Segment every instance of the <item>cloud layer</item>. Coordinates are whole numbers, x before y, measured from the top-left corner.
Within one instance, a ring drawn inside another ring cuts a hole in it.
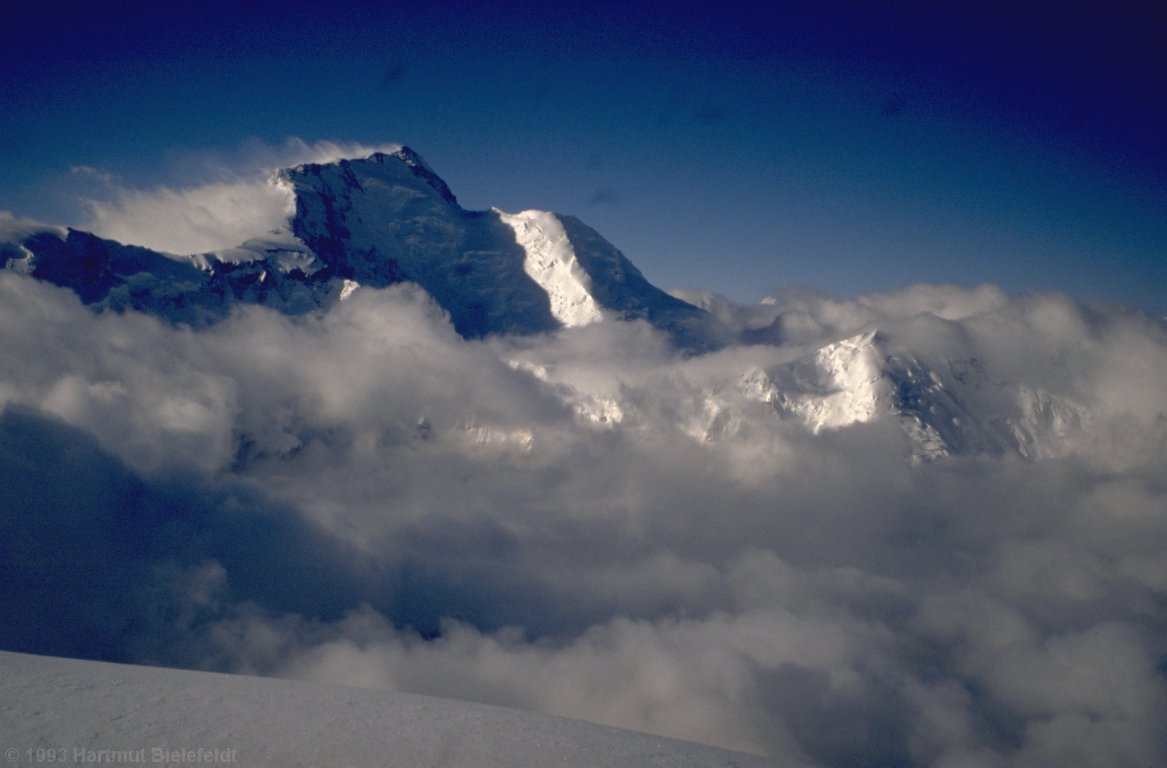
[[[848,302],[799,293],[752,308],[705,302],[762,343],[681,360],[645,325],[609,323],[523,340],[464,341],[425,294],[410,286],[358,291],[326,315],[292,319],[252,306],[203,332],[174,328],[135,314],[93,316],[70,292],[0,273],[0,562],[4,573],[0,640],[5,648],[286,676],[496,702],[824,765],[992,766],[1153,764],[1167,757],[1161,715],[1167,702],[1167,564],[1167,472],[1167,331],[1160,321],[1118,310],[1086,309],[1055,296],[1012,299],[989,287],[971,291],[929,285]],[[734,389],[744,371],[787,363],[819,345],[873,327],[933,362],[979,360],[961,374],[1027,385],[1036,409],[1058,397],[1082,405],[1090,419],[1064,428],[1058,453],[1040,461],[990,452],[912,465],[908,435],[887,418],[815,435]]]

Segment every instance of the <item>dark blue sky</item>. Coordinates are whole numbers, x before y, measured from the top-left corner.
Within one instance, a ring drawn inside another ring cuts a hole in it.
[[[57,223],[78,222],[76,165],[91,165],[138,187],[203,182],[209,155],[229,162],[260,142],[279,146],[288,138],[408,143],[428,159],[468,208],[540,208],[575,214],[604,234],[661,286],[712,289],[746,302],[783,287],[810,286],[842,296],[916,282],[997,283],[1012,292],[1053,290],[1167,312],[1167,58],[1162,46],[1163,19],[1151,3],[987,4],[886,3],[874,8],[837,2],[753,4],[574,4],[568,9],[531,3],[425,3],[371,6],[292,2],[235,8],[215,3],[115,3],[79,9],[50,1],[9,11],[0,84],[0,209]]]

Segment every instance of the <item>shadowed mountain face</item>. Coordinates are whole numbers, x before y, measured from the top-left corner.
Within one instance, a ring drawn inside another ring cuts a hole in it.
[[[297,207],[291,228],[296,238],[304,242],[334,276],[377,288],[408,280],[420,285],[450,314],[453,325],[463,336],[474,337],[495,333],[536,333],[557,328],[545,291],[524,272],[525,251],[496,212],[469,212],[462,209],[446,185],[406,147],[393,155],[377,153],[364,160],[299,166],[282,172],[280,177],[293,188]]]
[[[574,218],[540,213],[542,226],[527,227],[521,239],[513,221],[536,212],[510,217],[498,211],[468,211],[461,208],[447,185],[407,146],[392,153],[377,152],[363,159],[303,165],[281,171],[270,182],[289,193],[293,209],[286,226],[256,236],[232,250],[180,257],[126,245],[74,230],[39,228],[0,246],[0,265],[74,290],[84,302],[100,309],[149,311],[173,322],[201,327],[221,319],[235,303],[260,303],[292,315],[329,307],[357,286],[381,287],[411,281],[423,287],[447,313],[459,334],[471,338],[495,334],[534,334],[581,322],[580,315],[558,311],[557,295],[571,295],[596,307],[586,321],[643,319],[665,330],[684,348],[708,348],[715,323],[707,313],[652,286],[621,252]]]

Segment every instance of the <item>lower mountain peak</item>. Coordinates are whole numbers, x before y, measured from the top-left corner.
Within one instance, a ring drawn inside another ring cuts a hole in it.
[[[975,354],[953,356],[950,349],[934,350],[925,345],[909,348],[884,331],[871,330],[825,345],[790,362],[764,369],[755,367],[742,374],[740,386],[749,398],[769,404],[780,416],[802,422],[813,433],[844,428],[880,419],[894,419],[911,439],[913,460],[931,461],[951,455],[1016,453],[1027,458],[1048,458],[1067,454],[1090,420],[1090,409],[1071,396],[1018,384],[1012,375],[994,375]]]

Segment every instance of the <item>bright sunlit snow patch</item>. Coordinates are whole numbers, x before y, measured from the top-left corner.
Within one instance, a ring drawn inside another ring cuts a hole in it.
[[[566,327],[582,326],[602,319],[602,314],[588,288],[590,279],[578,263],[572,244],[557,217],[552,213],[529,210],[516,214],[508,214],[498,211],[500,218],[515,230],[516,239],[526,252],[524,267],[527,274],[547,292],[550,301],[552,314]]]
[[[792,379],[790,393],[783,399],[782,408],[804,419],[813,432],[841,427],[869,421],[877,415],[883,384],[882,372],[873,345],[875,332],[869,332],[825,346],[816,352],[810,364],[793,366],[789,369]]]

